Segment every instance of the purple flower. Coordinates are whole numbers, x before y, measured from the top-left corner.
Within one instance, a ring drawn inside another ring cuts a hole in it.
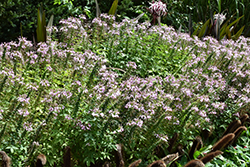
[[[28,131],[32,131],[33,129],[32,127],[32,123],[28,122],[24,122],[23,127],[24,129]]]
[[[20,95],[17,100],[20,102],[22,102],[28,104],[29,104],[30,97],[29,99],[26,94],[22,94],[24,95]]]
[[[34,140],[33,145],[39,146],[40,145],[39,142],[35,141]]]
[[[226,106],[226,104],[222,102],[216,102],[211,104],[215,109],[224,110]]]
[[[130,68],[136,69],[137,67],[136,63],[134,62],[128,62],[127,67],[132,67]]]
[[[29,115],[29,114],[28,110],[20,109],[18,111],[19,114],[25,117]]]
[[[172,119],[172,116],[166,116],[165,119],[170,120]]]
[[[165,106],[162,108],[166,111],[172,111],[172,110],[169,106]]]
[[[49,87],[50,85],[49,81],[47,80],[41,80],[40,83],[42,86],[46,86]]]
[[[199,114],[200,116],[205,118],[206,116],[207,118],[207,115],[205,111],[203,110],[199,112]]]
[[[52,71],[52,67],[51,66],[47,66],[47,70]]]

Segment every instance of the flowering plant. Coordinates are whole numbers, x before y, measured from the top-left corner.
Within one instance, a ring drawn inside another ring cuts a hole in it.
[[[152,19],[153,26],[155,24],[155,20],[160,18],[161,16],[165,16],[167,14],[167,10],[166,5],[165,3],[161,2],[161,0],[155,2],[154,0],[151,4],[149,1],[150,6],[151,5],[149,8],[145,8],[152,14],[153,17],[153,21]]]
[[[62,40],[49,40],[39,43],[35,49],[31,42],[22,37],[16,42],[12,42],[0,44],[0,126],[4,128],[1,132],[1,149],[6,151],[13,160],[13,166],[21,166],[30,165],[36,153],[42,152],[48,156],[49,167],[61,161],[62,146],[70,146],[72,150],[72,158],[77,166],[84,166],[111,159],[117,143],[122,143],[126,149],[126,154],[132,158],[127,161],[142,158],[149,162],[155,159],[154,149],[160,144],[166,145],[169,138],[173,136],[175,132],[179,134],[180,143],[186,144],[188,138],[195,135],[203,128],[210,126],[219,127],[250,103],[250,88],[249,47],[250,39],[242,37],[237,41],[225,40],[219,42],[210,37],[205,37],[202,41],[197,38],[190,38],[188,34],[178,33],[171,27],[163,26],[157,26],[147,29],[148,23],[137,24],[125,18],[121,23],[115,22],[114,17],[102,14],[99,18],[94,19],[91,24],[86,24],[86,17],[82,15],[77,18],[72,17],[61,21],[63,26],[59,29]]]
[[[221,14],[219,13],[214,15],[214,19],[215,21],[214,23],[215,25],[218,20],[220,24],[220,25],[224,22],[226,18],[226,14]]]

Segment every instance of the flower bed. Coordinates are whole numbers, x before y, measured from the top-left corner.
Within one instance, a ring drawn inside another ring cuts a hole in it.
[[[223,132],[226,126],[236,115],[238,116],[247,111],[249,100],[250,87],[249,82],[249,38],[240,37],[237,41],[229,40],[223,40],[219,42],[213,38],[206,37],[201,40],[183,33],[176,33],[173,28],[165,26],[152,26],[148,23],[138,23],[134,20],[125,20],[119,23],[115,22],[113,17],[102,15],[90,23],[82,16],[61,21],[62,26],[59,30],[61,35],[59,40],[52,38],[45,43],[40,43],[35,46],[24,38],[19,38],[18,42],[1,43],[0,48],[0,80],[1,142],[1,148],[12,158],[14,166],[22,166],[32,164],[36,156],[40,153],[47,155],[49,166],[62,161],[63,148],[67,145],[71,147],[75,166],[84,166],[114,158],[112,153],[116,148],[116,143],[124,144],[128,163],[138,159],[143,159],[144,164],[151,162],[156,158],[153,150],[160,144],[168,146],[168,141],[176,132],[180,135],[178,143],[186,144],[203,130],[211,127],[219,133]]]

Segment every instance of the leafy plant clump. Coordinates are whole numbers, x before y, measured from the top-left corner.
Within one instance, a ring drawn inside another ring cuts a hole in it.
[[[240,37],[237,41],[225,40],[218,41],[210,37],[205,37],[202,41],[195,37],[191,38],[188,34],[176,33],[173,28],[165,26],[154,26],[150,27],[148,22],[139,24],[134,20],[125,19],[120,23],[115,22],[114,17],[103,14],[89,23],[83,15],[78,18],[71,17],[61,21],[62,27],[58,30],[54,26],[50,31],[59,31],[60,39],[48,38],[46,43],[42,42],[35,46],[24,38],[19,38],[18,42],[1,43],[0,48],[0,79],[1,143],[1,148],[12,158],[14,166],[32,165],[37,154],[42,153],[46,155],[50,166],[61,163],[64,147],[70,146],[72,150],[72,157],[75,166],[87,166],[107,161],[113,161],[113,152],[116,148],[116,144],[120,143],[124,145],[128,163],[141,158],[146,165],[156,159],[154,150],[159,144],[167,145],[168,139],[176,133],[180,134],[180,143],[185,145],[190,137],[195,136],[204,128],[215,127],[222,131],[225,125],[230,121],[234,114],[239,114],[249,102],[249,69],[248,65],[249,43],[249,38]]]

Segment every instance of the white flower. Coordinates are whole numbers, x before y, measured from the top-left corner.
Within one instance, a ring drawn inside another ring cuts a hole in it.
[[[221,14],[217,13],[219,14],[215,14],[214,16],[214,20],[218,20],[219,18],[220,25],[224,22],[226,18],[226,13],[225,15]]]
[[[153,1],[151,4],[150,2],[148,3],[152,6],[149,7],[149,11],[150,10],[152,14],[157,14],[159,16],[163,16],[167,14],[167,11],[166,4],[162,3],[161,1],[155,2]]]

